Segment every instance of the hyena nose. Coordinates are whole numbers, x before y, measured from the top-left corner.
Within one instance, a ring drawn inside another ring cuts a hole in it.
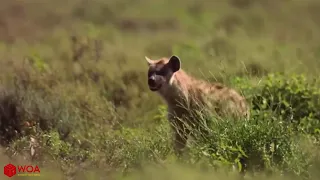
[[[156,77],[153,76],[149,77],[148,82],[149,86],[154,87],[156,85],[155,78]]]

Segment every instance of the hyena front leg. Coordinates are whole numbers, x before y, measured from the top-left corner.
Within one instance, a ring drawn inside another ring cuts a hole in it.
[[[180,119],[176,117],[172,117],[169,119],[171,126],[171,128],[173,132],[173,144],[175,153],[179,156],[181,156],[183,152],[184,148],[185,149],[190,131]]]

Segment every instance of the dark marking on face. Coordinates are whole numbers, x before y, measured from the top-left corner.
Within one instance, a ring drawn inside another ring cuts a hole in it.
[[[170,61],[162,60],[157,60],[153,62],[152,61],[151,59],[147,58],[146,58],[148,62],[149,66],[148,75],[148,81],[149,89],[153,91],[156,91],[162,89],[160,88],[168,84],[171,77],[172,77],[173,73],[177,72],[180,68],[180,60],[177,56],[173,56],[168,60]]]
[[[171,73],[170,69],[167,64],[156,64],[154,65],[149,67],[148,73],[148,77],[153,76],[151,75],[163,76],[161,77],[166,77]]]
[[[167,64],[154,64],[149,67],[148,74],[148,81],[149,89],[153,91],[157,91],[158,90],[166,83],[168,83],[168,76],[169,76],[171,72],[170,69]]]

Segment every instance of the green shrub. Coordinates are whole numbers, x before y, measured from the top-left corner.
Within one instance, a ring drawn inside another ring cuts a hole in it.
[[[274,116],[286,122],[296,123],[298,128],[304,132],[313,134],[319,132],[320,128],[320,91],[318,81],[310,82],[302,75],[294,75],[290,77],[285,76],[277,74],[270,74],[259,86],[256,91],[258,92],[252,98],[253,106],[253,110],[259,111],[272,110]]]
[[[263,114],[254,113],[249,121],[211,120],[213,121],[210,134],[204,138],[200,138],[200,141],[194,145],[193,153],[193,161],[197,162],[204,157],[209,158],[211,162],[211,166],[216,166],[217,164],[231,165],[235,164],[238,165],[239,170],[249,170],[255,172],[263,170],[264,171],[271,171],[275,170],[295,174],[301,176],[307,176],[309,167],[311,162],[311,155],[305,153],[299,142],[300,140],[308,137],[296,134],[292,127],[281,123],[279,119],[272,120],[270,117],[264,117]]]

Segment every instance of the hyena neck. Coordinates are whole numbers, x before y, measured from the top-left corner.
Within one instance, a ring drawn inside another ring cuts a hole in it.
[[[184,98],[188,98],[188,91],[190,88],[191,77],[190,77],[182,70],[178,70],[180,71],[175,72],[171,78],[167,87],[160,90],[159,92],[163,99],[169,104],[175,104],[178,102],[176,101],[180,101]]]

